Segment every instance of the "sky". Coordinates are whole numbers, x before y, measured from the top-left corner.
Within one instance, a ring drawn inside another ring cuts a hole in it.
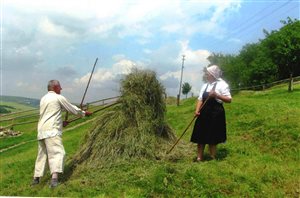
[[[202,84],[203,68],[209,64],[207,58],[211,53],[238,54],[244,45],[251,43],[255,43],[264,38],[263,29],[268,31],[279,30],[282,25],[281,20],[285,20],[289,17],[299,19],[300,7],[300,0],[277,1],[209,0],[144,0],[53,0],[49,1],[33,0],[1,0],[1,95],[19,96],[40,99],[47,91],[47,84],[49,80],[56,79],[60,81],[62,88],[62,94],[74,103],[79,103],[82,99],[85,90],[96,58],[99,58],[83,103],[85,103],[119,95],[120,85],[120,80],[134,68],[155,70],[158,79],[164,86],[168,96],[176,96],[179,91],[180,80],[182,65],[184,66],[182,82],[188,82],[192,87],[191,94],[198,95]]]

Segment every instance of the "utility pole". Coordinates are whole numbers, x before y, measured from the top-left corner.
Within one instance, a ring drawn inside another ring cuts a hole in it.
[[[180,102],[180,98],[182,83],[183,72],[185,57],[185,55],[182,55],[182,61],[181,76],[179,90],[179,92],[177,96],[177,105],[178,107]]]

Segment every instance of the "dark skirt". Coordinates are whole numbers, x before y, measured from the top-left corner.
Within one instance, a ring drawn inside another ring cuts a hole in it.
[[[223,105],[219,103],[213,99],[209,99],[205,105],[201,110],[201,111],[200,115],[196,119],[193,131],[191,138],[191,142],[197,143],[200,144],[215,144],[222,143],[226,141],[226,128],[225,113]]]

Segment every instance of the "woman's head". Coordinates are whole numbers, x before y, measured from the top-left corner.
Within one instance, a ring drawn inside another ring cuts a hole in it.
[[[206,68],[206,72],[208,75],[208,79],[209,77],[210,76],[216,80],[220,78],[222,74],[222,72],[218,66],[217,65],[213,65]]]

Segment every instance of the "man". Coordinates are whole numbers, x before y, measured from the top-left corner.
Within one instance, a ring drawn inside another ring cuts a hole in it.
[[[91,115],[91,113],[80,109],[74,105],[67,101],[67,100],[64,96],[60,95],[62,89],[58,80],[50,80],[48,83],[48,93],[44,96],[42,98],[40,102],[40,118],[38,124],[38,133],[37,137],[38,141],[38,152],[35,164],[34,177],[32,182],[32,186],[40,183],[40,179],[44,174],[48,158],[48,163],[50,171],[52,176],[50,186],[52,189],[58,185],[58,173],[62,173],[63,171],[65,151],[62,142],[62,129],[63,125],[62,116],[62,110],[64,109],[69,112],[73,114],[83,116],[87,116]],[[64,123],[65,126],[68,123]]]

